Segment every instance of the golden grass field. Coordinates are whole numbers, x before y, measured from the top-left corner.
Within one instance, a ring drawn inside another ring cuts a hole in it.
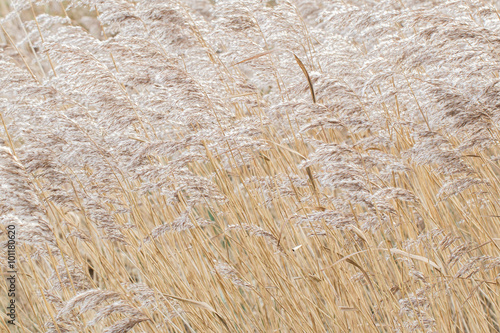
[[[1,239],[0,332],[108,332],[451,332],[455,333],[500,332],[500,18],[497,1],[468,1],[248,0],[135,0],[29,1],[0,1],[0,235]],[[10,300],[15,300],[15,320],[9,314]]]

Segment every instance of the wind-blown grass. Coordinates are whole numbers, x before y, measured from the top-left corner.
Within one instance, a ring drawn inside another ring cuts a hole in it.
[[[9,325],[5,316],[0,317],[1,331],[34,332],[500,332],[500,163],[500,85],[500,16],[493,1],[370,1],[276,0],[212,1],[208,0],[136,1],[114,0],[57,1],[0,1],[0,225],[5,246],[7,225],[16,225],[17,240],[16,325]],[[0,281],[0,307],[4,313],[9,302],[6,279]],[[7,270],[7,247],[2,245],[0,259],[4,274]]]

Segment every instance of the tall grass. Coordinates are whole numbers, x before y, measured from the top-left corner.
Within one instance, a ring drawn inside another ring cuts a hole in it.
[[[112,0],[54,1],[1,1],[0,58],[0,218],[3,246],[7,240],[7,225],[15,225],[17,238],[16,325],[10,325],[2,314],[1,332],[500,332],[500,147],[500,16],[493,1],[439,1],[209,0],[136,1]],[[0,308],[6,313],[8,281],[0,280]],[[7,247],[1,246],[0,261],[6,277]]]

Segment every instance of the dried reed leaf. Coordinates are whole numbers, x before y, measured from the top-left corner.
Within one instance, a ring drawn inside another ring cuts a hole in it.
[[[215,314],[221,321],[229,331],[230,331],[225,319],[211,306],[208,303],[179,297],[163,293],[164,296],[180,301],[181,301],[196,307],[201,308]]]
[[[231,65],[232,66],[234,66],[242,63],[247,62],[260,57],[270,54],[274,52],[274,50],[269,50],[271,51],[266,51],[255,55],[240,61]]]
[[[308,82],[309,87],[313,103],[316,103],[316,98],[313,86],[313,84],[307,70],[301,60],[294,54],[295,59],[297,63],[301,69],[305,76]]]
[[[409,258],[421,261],[428,264],[436,269],[441,273],[444,273],[446,270],[440,265],[439,265],[433,261],[425,257],[408,253],[404,251],[397,249],[393,248],[388,250],[389,251],[394,254],[397,254],[405,256]],[[381,250],[386,250],[387,252],[387,249],[378,249]]]

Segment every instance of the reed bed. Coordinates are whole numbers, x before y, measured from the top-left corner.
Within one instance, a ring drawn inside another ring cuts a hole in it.
[[[0,332],[86,332],[500,332],[500,77],[500,17],[496,1],[240,0],[95,0],[69,1],[0,1],[0,224],[1,236],[0,263],[4,277],[0,282]],[[8,228],[16,228],[16,319],[13,325],[8,316]]]

